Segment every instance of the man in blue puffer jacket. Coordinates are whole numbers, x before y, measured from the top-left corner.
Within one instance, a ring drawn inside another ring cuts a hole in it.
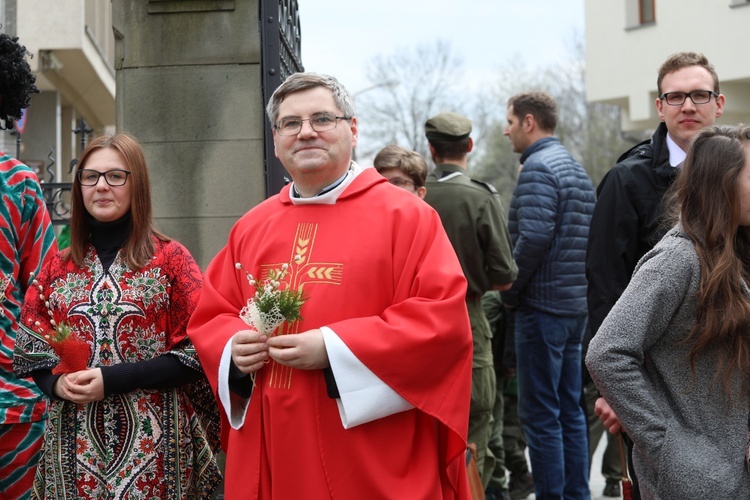
[[[519,402],[519,416],[527,438],[537,498],[589,499],[587,432],[585,416],[580,404],[582,387],[581,366],[581,343],[587,321],[585,262],[588,232],[595,202],[594,187],[586,172],[554,135],[557,119],[557,108],[553,99],[544,93],[534,92],[517,95],[509,99],[505,135],[509,137],[514,152],[521,153],[522,168],[510,205],[509,228],[514,247],[514,258],[518,267],[518,275],[511,289],[502,294],[505,306],[516,308],[516,341]]]

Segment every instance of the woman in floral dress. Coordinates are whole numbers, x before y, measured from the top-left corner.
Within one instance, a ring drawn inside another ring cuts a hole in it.
[[[131,136],[120,134],[95,138],[81,155],[72,190],[71,247],[58,253],[41,271],[26,295],[13,365],[18,375],[30,375],[51,400],[42,456],[37,470],[32,498],[161,499],[208,498],[221,480],[214,454],[218,451],[218,412],[196,354],[184,331],[199,294],[202,280],[201,271],[185,247],[157,232],[153,226],[148,172],[140,145]],[[59,354],[61,346],[77,337],[88,345],[86,367],[64,369],[74,360]],[[74,332],[59,343],[68,328]]]

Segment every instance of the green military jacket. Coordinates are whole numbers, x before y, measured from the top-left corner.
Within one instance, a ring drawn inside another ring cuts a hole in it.
[[[469,178],[462,167],[452,164],[438,164],[433,172],[428,175],[426,184],[427,190],[425,201],[433,207],[438,213],[448,236],[456,252],[468,284],[468,295],[478,298],[495,285],[504,285],[512,282],[517,274],[517,268],[513,259],[512,244],[508,230],[506,217],[500,196],[491,184]]]

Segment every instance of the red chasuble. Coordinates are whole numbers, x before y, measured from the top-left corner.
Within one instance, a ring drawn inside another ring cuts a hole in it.
[[[224,428],[227,457],[225,497],[229,499],[250,498],[407,498],[412,499],[469,498],[464,458],[470,401],[472,336],[465,304],[466,285],[461,268],[436,212],[419,198],[391,185],[372,168],[365,169],[331,205],[292,205],[288,187],[248,212],[232,229],[227,245],[207,268],[201,298],[187,330],[215,392],[222,350],[235,332],[248,328],[238,314],[254,292],[237,263],[260,280],[287,263],[289,272],[281,288],[303,289],[308,299],[300,310],[303,320],[281,327],[277,334],[297,333],[326,326],[332,329],[362,363],[415,408],[345,429],[335,399],[329,398],[322,370],[296,370],[271,362],[259,371],[243,427],[238,430]]]

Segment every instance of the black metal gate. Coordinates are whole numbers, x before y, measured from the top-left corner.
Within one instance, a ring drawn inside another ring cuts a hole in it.
[[[56,179],[55,170],[55,154],[54,150],[50,150],[48,157],[49,162],[39,174],[39,178],[47,208],[51,219],[54,225],[64,225],[69,223],[70,213],[70,196],[72,188],[72,182],[60,182]],[[73,134],[79,136],[80,146],[79,154],[84,150],[88,139],[92,131],[83,118],[80,117],[77,128],[72,130]],[[71,176],[78,161],[77,158],[71,161],[67,172],[67,176]]]
[[[296,72],[304,71],[301,61],[301,32],[297,0],[260,0],[260,13],[259,17],[261,38],[261,65],[264,106],[268,103],[273,92],[288,76]],[[276,194],[288,181],[285,171],[279,160],[275,157],[271,124],[265,119],[264,124],[264,145],[266,196]]]

